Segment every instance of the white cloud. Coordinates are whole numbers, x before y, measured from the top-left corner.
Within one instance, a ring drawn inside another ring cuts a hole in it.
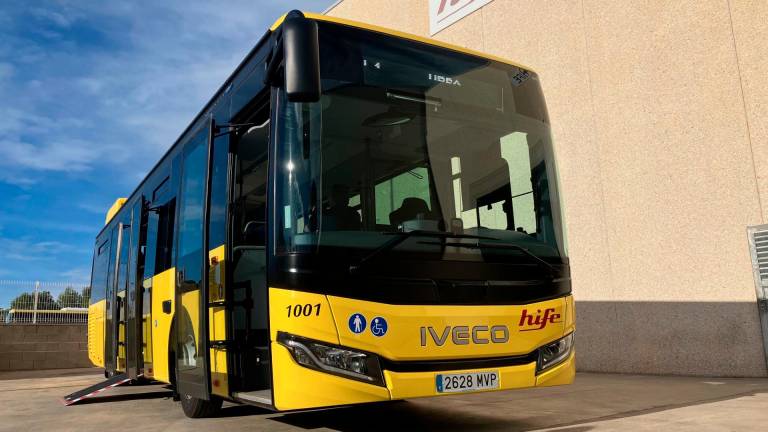
[[[75,17],[71,15],[66,15],[62,13],[48,9],[40,8],[32,8],[30,11],[33,16],[49,21],[59,27],[66,28],[70,27],[72,23],[75,19]]]
[[[103,214],[111,203],[97,205],[106,195],[111,199],[129,193],[170,146],[276,18],[291,8],[282,0],[212,2],[177,0],[164,1],[28,0],[21,2],[2,2],[0,9],[0,183],[15,185],[33,196],[28,203],[0,207],[0,275],[16,278],[65,279],[88,282],[92,240],[101,227]],[[300,9],[322,10],[333,0],[295,0],[290,5]]]
[[[88,212],[98,214],[102,214],[106,215],[107,209],[108,211],[108,206],[105,207],[104,205],[87,202],[82,202],[78,204],[77,203],[77,207]]]
[[[86,224],[70,221],[61,220],[39,219],[10,214],[0,211],[0,223],[6,226],[32,228],[38,231],[52,231],[57,232],[85,234],[95,235],[101,227],[99,224]]]
[[[119,170],[112,172],[133,182],[136,173],[150,168],[164,151],[178,136],[274,20],[288,9],[284,2],[276,0],[262,1],[240,0],[226,3],[174,1],[166,2],[117,2],[61,0],[29,8],[34,32],[49,39],[46,43],[23,35],[31,26],[20,24],[25,12],[21,9],[10,13],[17,25],[16,31],[0,32],[0,57],[12,61],[0,63],[0,79],[13,80],[13,85],[0,87],[0,164],[5,171],[0,180],[8,183],[28,185],[45,172],[87,172],[102,163]],[[323,9],[331,0],[296,1],[293,6]],[[0,17],[7,20],[7,10]]]
[[[63,139],[38,145],[21,142],[0,141],[0,166],[4,165],[42,171],[78,172],[88,170],[92,162],[99,158],[99,151],[89,143],[74,139]]]
[[[39,182],[36,178],[29,177],[19,173],[0,172],[0,181],[19,187],[23,189],[26,189]]]
[[[86,284],[90,283],[91,271],[90,267],[77,267],[69,270],[58,273],[58,279],[64,281],[81,284]]]
[[[79,249],[71,245],[57,241],[35,241],[28,238],[23,238],[17,239],[0,237],[0,258],[3,262],[16,261],[27,261],[48,262],[56,260],[58,256],[62,254],[81,253],[89,253],[89,251]]]

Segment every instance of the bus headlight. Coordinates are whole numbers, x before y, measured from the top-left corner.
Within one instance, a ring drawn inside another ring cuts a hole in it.
[[[312,369],[381,386],[385,385],[379,361],[376,355],[297,336],[282,332],[278,332],[277,341],[288,349],[295,361],[301,365]]]
[[[572,350],[574,333],[570,333],[570,334],[554,342],[539,348],[539,355],[537,363],[537,373],[541,372],[564,361],[570,354]]]

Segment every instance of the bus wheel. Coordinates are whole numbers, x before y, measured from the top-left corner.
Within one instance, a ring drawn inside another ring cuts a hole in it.
[[[201,400],[188,395],[182,394],[180,398],[183,411],[186,416],[190,418],[202,418],[215,416],[220,410],[223,403],[223,399],[212,396],[210,400]]]

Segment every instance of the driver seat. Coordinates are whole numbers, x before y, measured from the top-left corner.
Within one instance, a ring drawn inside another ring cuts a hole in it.
[[[418,219],[420,214],[422,218],[426,218],[431,213],[427,204],[423,199],[413,197],[409,197],[404,199],[400,207],[389,214],[389,219],[392,226],[396,227],[406,221]]]

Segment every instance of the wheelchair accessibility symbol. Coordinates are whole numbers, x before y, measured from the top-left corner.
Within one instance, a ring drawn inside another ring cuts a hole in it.
[[[374,336],[380,337],[385,335],[388,329],[388,325],[386,320],[382,317],[375,317],[372,321],[370,327],[371,331]]]

